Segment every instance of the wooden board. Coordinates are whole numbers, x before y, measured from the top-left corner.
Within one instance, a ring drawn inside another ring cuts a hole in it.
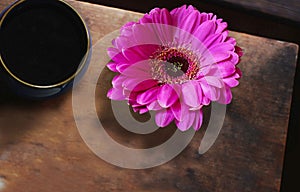
[[[85,1],[122,8],[126,8],[132,10],[143,10],[147,11],[152,8],[157,6],[162,7],[174,8],[176,6],[180,6],[183,4],[191,4],[195,6],[200,10],[205,10],[209,11],[215,7],[218,9],[222,8],[226,10],[229,7],[236,7],[235,11],[239,11],[248,10],[248,14],[256,15],[255,12],[260,13],[264,13],[264,15],[260,14],[260,18],[258,15],[258,19],[266,20],[265,14],[275,16],[274,22],[276,22],[276,16],[278,19],[282,18],[299,23],[300,21],[300,0],[200,0],[185,0],[184,3],[179,1],[172,1],[162,0],[157,2],[151,1],[146,1],[141,4],[136,0],[129,0],[125,2],[121,0],[113,0],[115,1],[107,0],[83,0]],[[246,26],[245,22],[242,24]],[[225,10],[221,12],[226,12]]]
[[[72,96],[71,92],[56,98],[45,101],[29,101],[18,98],[9,93],[6,87],[1,83],[0,96],[0,192],[51,192],[55,191],[62,192],[74,191],[79,192],[110,191],[177,191],[190,192],[199,191],[204,192],[249,191],[279,191],[281,178],[292,90],[298,48],[295,44],[238,33],[231,32],[245,52],[243,59],[240,65],[243,75],[239,87],[233,89],[234,99],[228,107],[224,124],[220,134],[212,148],[201,157],[198,153],[198,147],[205,131],[205,127],[197,133],[186,149],[174,159],[167,163],[158,167],[142,170],[133,170],[120,168],[107,163],[91,152],[80,137],[75,122],[72,110]],[[152,145],[165,139],[173,128],[160,130],[156,133],[145,136],[136,135],[125,131],[114,122],[109,101],[105,95],[110,85],[110,80],[114,75],[105,69],[100,77],[96,93],[96,97],[99,118],[105,119],[107,131],[120,143],[131,147]],[[137,20],[142,14],[74,1],[68,1],[80,12],[86,21],[91,31],[94,43],[102,37],[118,28],[128,21]],[[4,9],[13,0],[0,0],[0,10]]]
[[[250,9],[269,14],[274,16],[283,18],[298,22],[299,24],[300,20],[300,2],[297,0],[249,0],[245,1],[231,0],[216,0],[214,1],[219,2],[221,1],[241,6],[247,9]]]

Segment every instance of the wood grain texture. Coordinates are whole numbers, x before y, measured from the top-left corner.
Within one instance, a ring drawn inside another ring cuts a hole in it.
[[[215,2],[225,2],[230,3],[236,5],[242,6],[247,9],[250,9],[269,14],[274,16],[283,18],[298,22],[299,24],[300,20],[300,2],[297,0],[249,0],[245,1],[233,0],[215,0]]]
[[[147,191],[194,192],[198,191],[205,192],[247,191],[252,192],[279,191],[288,123],[295,65],[298,48],[295,44],[268,39],[235,32],[231,32],[245,52],[240,68],[243,72],[243,76],[238,87],[233,89],[234,100],[228,106],[224,125],[216,142],[208,152],[201,156],[197,152],[207,124],[198,132],[185,150],[173,160],[161,166],[144,170],[132,170],[119,168],[105,162],[92,153],[82,140],[76,127],[72,110],[72,96],[71,92],[56,98],[45,101],[28,101],[20,99],[7,92],[6,86],[1,85],[0,94],[0,182],[4,183],[4,189],[0,192],[42,192],[67,192],[71,191],[82,192],[107,191]],[[150,146],[167,138],[173,131],[174,127],[159,130],[159,132],[144,136],[136,135],[125,131],[114,121],[109,101],[105,95],[110,86],[110,82],[114,74],[105,69],[101,74],[96,93],[96,103],[99,118],[104,120],[108,132],[119,142],[130,147],[137,146]],[[118,29],[126,22],[138,19],[142,14],[74,1],[68,1],[80,12],[86,21],[91,31],[94,43],[106,34]],[[13,0],[0,0],[1,11]]]

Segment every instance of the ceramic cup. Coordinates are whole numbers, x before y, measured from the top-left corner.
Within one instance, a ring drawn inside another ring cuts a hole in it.
[[[88,65],[91,48],[91,41],[87,26],[78,12],[67,3],[61,0],[18,0],[3,11],[0,16],[0,70],[1,74],[0,78],[6,81],[13,91],[24,97],[40,99],[58,95],[62,93],[72,86],[75,77],[83,75]]]

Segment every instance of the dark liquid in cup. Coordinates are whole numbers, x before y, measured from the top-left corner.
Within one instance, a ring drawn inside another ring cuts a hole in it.
[[[5,18],[0,29],[0,52],[4,63],[11,73],[21,80],[34,85],[54,85],[70,78],[77,70],[88,49],[88,41],[85,27],[77,14],[70,8],[59,1],[43,0],[28,0],[18,5],[11,10]]]

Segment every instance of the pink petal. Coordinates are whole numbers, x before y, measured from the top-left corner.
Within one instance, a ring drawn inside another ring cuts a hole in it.
[[[200,70],[198,74],[198,79],[203,77],[204,76],[208,75],[208,73],[210,73],[212,69],[213,65],[210,64],[208,65],[205,64],[210,62],[203,63],[205,62],[203,62],[205,60],[202,60],[202,62],[200,64],[201,65]]]
[[[130,91],[132,91],[139,83],[140,82],[144,81],[142,80],[144,79],[134,78],[126,78],[122,83],[122,87],[129,90]]]
[[[119,53],[119,49],[115,48],[117,47],[116,43],[116,39],[113,39],[112,42],[111,42],[114,47],[113,48],[118,50]],[[109,47],[108,49],[110,49]]]
[[[236,68],[236,73],[240,78],[242,76],[242,72],[237,66]]]
[[[113,47],[109,47],[108,49],[107,47],[107,53],[112,60],[118,63],[121,61],[123,61],[123,62],[127,60],[121,55],[120,56],[120,52],[117,48]]]
[[[150,33],[149,32],[149,31],[143,34],[142,33],[144,39],[147,38],[148,34],[149,34],[153,35],[152,34],[158,38],[159,42],[155,44],[164,45],[169,42],[173,39],[172,36],[173,32],[172,31],[170,25],[172,25],[172,19],[170,14],[168,10],[166,9],[155,9],[155,11],[151,12],[153,11],[149,12],[152,14],[152,20],[154,24],[146,24],[151,26],[147,28],[152,28]],[[156,42],[147,42],[150,44],[154,44]]]
[[[200,104],[201,106],[202,94],[201,88],[198,82],[194,81],[189,81],[183,84],[182,85],[182,89],[183,95],[182,95],[184,103],[192,107],[198,107]]]
[[[222,41],[220,42],[225,42],[230,43],[225,40],[228,39],[229,32],[230,31],[226,30],[221,33],[222,37]],[[236,44],[235,39],[232,40],[234,40],[231,44],[235,45]]]
[[[154,8],[150,11],[149,15],[151,15],[153,19],[153,14],[154,15],[160,12],[160,8]]]
[[[225,41],[227,43],[231,44],[235,46],[236,44],[236,40],[235,39],[231,37],[227,37]]]
[[[150,103],[151,103],[156,100],[156,97],[159,89],[157,88],[159,87],[154,87],[144,92],[137,96],[137,103],[144,105],[146,105]]]
[[[112,88],[108,91],[107,96],[107,97],[113,100],[124,100],[125,98],[125,96],[123,94],[123,90],[121,89]]]
[[[160,127],[164,127],[171,123],[171,122],[174,118],[173,114],[172,113],[169,109],[162,109],[164,110],[157,111],[155,116],[156,124]]]
[[[209,49],[209,50],[212,54],[216,53],[225,52],[231,51],[230,52],[234,51],[234,45],[233,45],[229,43],[218,43],[220,44],[216,44]]]
[[[130,22],[126,24],[122,27],[121,26],[120,33],[121,35],[126,37],[130,37],[132,33],[132,27],[137,23],[133,22]]]
[[[135,63],[139,61],[144,60],[144,59],[139,53],[139,52],[132,48],[130,48],[124,49],[123,47],[122,52],[123,56],[127,59],[128,63],[134,64]]]
[[[179,102],[175,102],[171,107],[171,110],[174,116],[177,120],[181,120],[182,118],[181,113],[182,115],[181,111],[182,113],[181,107],[181,103],[183,102],[177,101]]]
[[[153,28],[154,32],[159,39],[160,43],[158,44],[161,46],[166,45],[173,41],[174,39],[174,35],[175,31],[177,31],[175,27],[169,25],[161,24],[155,24],[157,25],[153,25]]]
[[[157,81],[152,79],[147,79],[149,80],[145,80],[140,82],[135,86],[133,90],[137,92],[144,91],[149,89],[153,87],[158,88],[157,85],[158,85]]]
[[[155,100],[146,107],[150,110],[152,110],[157,111],[163,109],[159,104],[157,101],[158,100]]]
[[[123,94],[127,100],[128,100],[132,91],[133,90],[129,90],[127,89],[122,87],[123,91]]]
[[[243,51],[240,47],[236,46],[235,47],[235,52],[239,55],[237,56],[242,57],[243,55]]]
[[[137,42],[139,42],[140,45],[148,45],[146,44],[159,45],[160,43],[160,41],[158,37],[154,31],[153,26],[153,24],[138,24],[133,26],[133,36]]]
[[[203,23],[209,20],[213,20],[212,19],[214,15],[211,13],[207,13],[203,12],[202,14],[201,12],[201,23]]]
[[[220,97],[218,101],[219,103],[224,104],[229,104],[231,102],[232,98],[232,94],[230,88],[227,86],[225,86],[220,92]]]
[[[128,68],[128,72],[127,70],[122,72],[124,74],[128,76],[132,76],[132,73],[134,73],[134,77],[135,76],[139,74],[134,72],[136,72],[139,71],[145,73],[145,72],[149,73],[151,68],[151,65],[149,60],[147,59],[148,60],[143,60],[133,64],[131,64],[129,70]]]
[[[206,81],[202,79],[200,82],[201,87],[203,92],[206,97],[212,101],[214,101],[218,100],[219,96],[220,96],[219,93],[215,87],[209,85]]]
[[[238,54],[233,52],[234,53],[231,53],[230,61],[235,65],[238,64],[239,60],[239,58]]]
[[[165,84],[166,85],[162,85],[159,92],[157,96],[158,103],[164,108],[168,108],[169,107],[177,101],[179,97],[175,90],[171,85]]]
[[[175,122],[177,126],[181,131],[185,131],[187,130],[193,125],[195,117],[195,112],[188,112],[183,120],[180,121],[176,120]]]
[[[130,66],[133,64],[123,63],[119,63],[118,65],[117,63],[116,70],[121,73],[125,70]]]
[[[211,47],[202,54],[202,58],[203,58],[201,65],[204,66],[209,65],[223,61],[231,57],[231,53],[233,52],[234,48],[235,47],[231,44],[227,43],[218,43],[220,44],[216,44]]]
[[[142,44],[142,42],[138,42],[139,44],[129,48],[127,49],[131,51],[131,52],[135,58],[136,61],[141,61],[150,59],[150,58],[154,51],[156,51],[158,46],[156,45],[149,45],[149,44],[154,42],[150,42],[147,44]],[[144,38],[145,40],[145,35]]]
[[[205,97],[203,97],[202,102],[202,104],[207,106],[208,105],[210,104],[211,100],[209,98]]]
[[[138,107],[134,107],[132,108],[135,113],[139,111],[139,108]]]
[[[218,19],[217,21],[218,25],[217,26],[216,33],[222,33],[225,29],[226,31],[227,26],[228,26],[226,22],[222,22],[222,19]]]
[[[213,76],[205,76],[204,78],[207,83],[208,84],[215,87],[220,88],[222,88],[224,86],[222,82],[217,77]]]
[[[185,17],[190,14],[195,11],[195,8],[192,6],[188,6],[184,5],[178,8],[176,8],[170,12],[171,15],[173,19],[173,25],[176,26],[183,22],[184,22]]]
[[[114,62],[119,63],[127,63],[128,61],[118,49],[114,48],[108,48],[108,54],[109,56]]]
[[[152,18],[150,14],[145,14],[139,21],[139,23],[143,24],[144,23],[151,23],[152,22]]]
[[[215,33],[216,25],[214,21],[208,20],[210,21],[207,21],[203,23],[197,28],[193,34],[198,38],[200,42],[204,42],[208,36]]]
[[[145,45],[143,45],[141,51],[143,51],[144,54],[148,56],[149,59],[149,55],[153,55],[153,53],[154,53],[160,48],[161,44],[155,44],[152,40],[150,45],[150,43],[149,43]],[[143,37],[146,38],[148,37]]]
[[[114,62],[110,62],[106,65],[111,71],[115,72],[119,72],[118,71],[116,68],[117,64]]]
[[[136,22],[134,22],[130,21],[132,22],[127,22],[126,24],[122,26],[122,30],[124,28],[129,28],[133,26]]]
[[[203,113],[201,108],[199,111],[195,111],[195,115],[194,122],[192,126],[193,126],[194,130],[196,130],[196,131],[200,129],[203,121]]]
[[[139,110],[139,114],[143,114],[148,112],[149,110],[146,108],[142,108]]]
[[[122,34],[115,39],[114,40],[113,44],[115,47],[116,48],[121,51],[123,49],[125,49],[129,47],[132,47],[133,41],[132,43],[132,39],[128,38],[130,37],[122,36]]]
[[[114,88],[122,88],[122,85],[123,81],[127,78],[124,76],[120,75],[116,75],[112,80],[112,84]]]
[[[201,66],[207,66],[223,61],[227,59],[231,56],[230,52],[210,52],[209,50],[204,53],[203,54],[203,59],[201,63]]]
[[[132,107],[137,108],[141,108],[142,106],[142,108],[146,106],[136,103],[131,104]]]
[[[193,33],[198,26],[199,26],[201,17],[200,18],[200,13],[196,11],[194,11],[190,14],[186,15],[186,16],[182,22],[180,23],[179,23],[178,27],[181,29],[186,31],[190,33]]]
[[[220,73],[217,66],[215,65],[211,65],[206,67],[208,71],[202,78],[205,77],[209,76],[213,76],[220,77]]]
[[[225,43],[221,43],[216,45],[215,45],[210,48],[208,54],[212,55],[213,59],[215,62],[216,63],[224,60],[229,58],[231,56],[230,51],[231,53],[234,49],[234,46],[231,44]],[[211,62],[210,64],[212,64]]]
[[[179,101],[175,103],[171,106],[171,110],[175,118],[179,121],[183,120],[188,112],[189,112],[189,106],[188,106],[183,102],[179,102]]]
[[[135,107],[142,106],[140,105],[136,102],[137,97],[139,93],[137,92],[131,91],[129,94],[128,103],[133,106]],[[124,96],[124,93],[123,94]]]
[[[209,48],[213,45],[221,42],[222,38],[222,35],[220,34],[212,34],[214,35],[209,35],[203,42],[204,45],[208,48]]]
[[[200,110],[203,106],[203,104],[202,104],[197,107],[193,108],[189,108],[189,111],[196,111]]]
[[[240,82],[233,77],[227,77],[229,78],[225,78],[223,79],[224,83],[225,83],[230,87],[236,87],[239,83]]]
[[[120,63],[120,69],[123,65],[124,70],[120,71],[123,75],[125,75],[129,77],[138,78],[146,80],[148,79],[152,79],[152,77],[150,73],[151,72],[150,67],[150,65],[148,61],[143,61],[141,62],[137,62],[139,63],[129,65],[123,64],[121,65]],[[119,70],[119,65],[118,68],[117,66],[118,70]]]
[[[234,72],[235,74],[236,69],[235,65],[234,65],[229,61],[225,61],[221,62],[217,64],[218,70],[222,78],[223,77],[227,77],[233,74]]]
[[[162,9],[161,9],[160,13],[160,17],[157,19],[159,19],[157,23],[169,25],[172,25],[172,18],[168,10],[164,8]]]

